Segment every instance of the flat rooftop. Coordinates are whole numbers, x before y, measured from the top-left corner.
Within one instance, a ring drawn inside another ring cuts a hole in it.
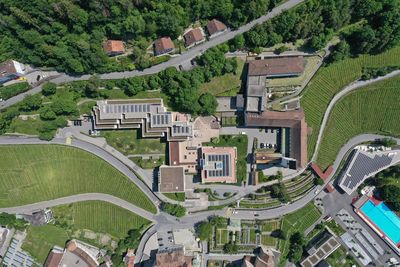
[[[181,166],[161,166],[159,169],[159,191],[162,192],[184,192],[185,188],[185,181],[184,168]]]
[[[236,163],[237,155],[236,148],[232,147],[201,147],[201,156],[200,165],[202,170],[201,175],[203,183],[208,182],[219,182],[236,183]]]

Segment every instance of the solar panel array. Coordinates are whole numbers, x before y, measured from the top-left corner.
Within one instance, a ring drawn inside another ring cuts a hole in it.
[[[191,126],[187,125],[173,125],[172,128],[172,135],[175,136],[184,136],[191,135],[192,130]]]
[[[220,177],[231,176],[231,171],[232,173],[231,166],[231,158],[230,154],[208,154],[207,156],[206,154],[207,160],[207,165],[212,167],[211,169],[207,169],[207,177]]]
[[[16,239],[12,239],[12,241],[5,256],[3,260],[3,266],[22,267],[30,267],[33,265],[34,261],[28,254],[21,250],[17,240]]]
[[[151,104],[107,104],[109,105],[105,105],[105,109],[104,112],[108,114],[113,113],[135,113],[150,112],[150,108]]]
[[[362,183],[365,178],[385,167],[391,164],[393,158],[387,154],[383,155],[376,155],[372,158],[368,156],[361,152],[353,159],[353,164],[345,175],[341,180],[340,185],[352,190],[359,186],[358,185]]]
[[[171,122],[171,115],[170,113],[166,113],[164,114],[156,114],[151,116],[151,123],[152,127],[165,126],[169,126],[169,125]]]

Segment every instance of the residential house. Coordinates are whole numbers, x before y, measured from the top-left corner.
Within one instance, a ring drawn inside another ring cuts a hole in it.
[[[227,31],[227,26],[223,23],[216,19],[212,19],[214,20],[209,21],[207,25],[207,30],[210,36],[210,38],[212,38],[221,34],[226,31]]]
[[[155,56],[158,56],[174,52],[175,51],[175,47],[170,37],[163,37],[156,40],[153,45],[154,49],[154,52]]]
[[[105,53],[109,56],[113,56],[120,55],[125,53],[125,47],[123,41],[119,40],[107,40],[103,45],[103,49]]]
[[[205,41],[206,40],[202,30],[199,26],[198,28],[195,28],[187,32],[184,36],[185,44],[187,48],[189,48],[199,44]]]
[[[0,84],[3,84],[7,82],[18,78],[24,75],[25,75],[26,69],[25,65],[16,61],[12,60],[8,60],[1,63],[0,64]]]

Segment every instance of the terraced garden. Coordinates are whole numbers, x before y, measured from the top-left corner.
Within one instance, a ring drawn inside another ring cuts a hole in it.
[[[351,93],[340,100],[338,102],[333,109],[330,116],[323,136],[318,154],[317,161],[319,165],[323,169],[333,162],[340,149],[348,140],[357,135],[364,133],[375,133],[393,136],[400,136],[400,125],[398,121],[400,116],[400,111],[399,107],[400,99],[400,75],[365,87]]]
[[[96,156],[82,150],[70,147],[58,145],[4,145],[0,147],[1,162],[0,163],[0,207],[7,207],[28,204],[77,194],[94,192],[109,194],[126,200],[137,206],[149,211],[155,213],[156,209],[154,205],[140,189],[131,181],[121,173],[106,162]]]
[[[281,252],[281,256],[279,265],[280,267],[285,266],[286,261],[289,247],[290,243],[289,238],[293,233],[297,232],[303,232],[309,227],[315,223],[321,215],[321,213],[315,205],[310,203],[293,213],[287,215],[283,217],[281,229],[285,233],[287,238],[284,240],[281,239],[279,242],[279,251]]]
[[[309,158],[313,154],[323,116],[328,105],[333,96],[341,90],[347,85],[357,80],[361,77],[363,67],[399,66],[400,50],[400,46],[399,46],[380,54],[372,56],[368,55],[363,55],[357,58],[350,58],[321,68],[313,78],[303,93],[301,100],[301,105],[304,109],[306,116],[306,120],[308,124],[312,129],[312,133],[309,137],[308,142],[308,148]]]

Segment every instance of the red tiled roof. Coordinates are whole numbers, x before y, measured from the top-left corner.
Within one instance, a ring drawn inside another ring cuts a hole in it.
[[[175,47],[170,37],[164,37],[157,39],[154,43],[155,54],[157,55],[165,53],[170,51],[174,49]]]
[[[52,251],[53,252],[50,252],[48,256],[44,265],[44,267],[58,267],[59,263],[60,263],[63,256],[63,253],[56,253]]]
[[[291,57],[274,57],[261,60],[253,60],[249,62],[248,75],[251,76],[269,76],[291,74],[301,74],[304,70],[304,60],[302,56],[293,56]]]
[[[321,179],[326,180],[333,171],[333,169],[332,165],[327,168],[325,172],[322,172],[322,171],[319,166],[315,163],[313,163],[312,162],[311,167],[313,170]]]
[[[274,111],[265,111],[260,114],[258,113],[246,113],[245,118],[246,124],[247,126],[262,127],[277,127],[290,128],[291,130],[290,139],[291,137],[290,148],[290,157],[297,160],[297,167],[304,167],[307,163],[307,135],[308,129],[307,124],[304,117],[304,111],[301,109],[298,110],[282,112]]]
[[[104,51],[108,54],[113,53],[123,53],[125,52],[125,48],[123,42],[119,40],[107,40],[103,45],[103,47]]]
[[[186,45],[189,46],[204,39],[204,37],[200,29],[201,28],[195,28],[185,34],[184,37]]]
[[[218,32],[223,31],[227,29],[226,25],[218,20],[214,19],[210,21],[209,22],[207,25],[207,29],[209,34],[212,35]]]

